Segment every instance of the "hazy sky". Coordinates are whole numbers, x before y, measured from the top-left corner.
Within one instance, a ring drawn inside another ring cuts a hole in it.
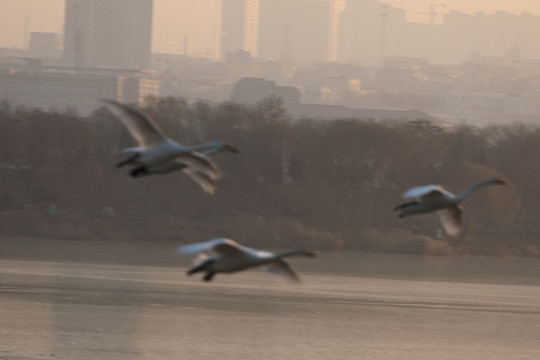
[[[213,56],[217,55],[219,42],[218,35],[221,0],[154,0],[153,51],[158,52],[183,53],[184,36],[188,38],[188,51],[190,55],[204,56],[208,55]],[[61,32],[63,27],[64,7],[65,0],[0,0],[0,47],[22,47],[24,38],[24,17],[28,17],[29,31],[48,32]],[[435,7],[439,14],[453,10],[458,10],[468,13],[480,12],[493,13],[499,10],[505,10],[511,13],[529,12],[540,16],[540,0],[436,0],[435,3],[445,3],[446,7]],[[391,5],[398,6],[400,2],[404,8],[408,10],[408,16],[411,21],[429,22],[429,15],[421,14],[429,11],[429,5],[415,5],[419,0],[387,0]],[[428,3],[431,1],[424,0],[419,2]]]

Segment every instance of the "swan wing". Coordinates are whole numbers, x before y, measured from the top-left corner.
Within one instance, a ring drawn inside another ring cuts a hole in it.
[[[407,191],[404,195],[405,198],[415,198],[419,203],[423,203],[425,206],[432,207],[433,210],[447,206],[452,204],[455,200],[455,195],[438,185],[427,185],[413,188]]]
[[[176,252],[182,254],[191,254],[198,253],[204,251],[211,250],[217,253],[225,255],[230,255],[242,253],[244,252],[244,247],[232,240],[223,238],[219,238],[203,242],[194,243],[180,246],[177,248]]]
[[[217,186],[216,185],[216,181],[210,176],[204,172],[198,171],[196,169],[189,167],[185,167],[181,170],[187,175],[203,189],[206,193],[213,194],[216,190]]]
[[[238,149],[233,146],[226,144],[223,145],[210,150],[202,151],[202,153],[207,156],[208,156],[221,152],[228,152],[237,153],[239,152]]]
[[[289,262],[283,259],[280,259],[267,266],[267,271],[281,275],[286,277],[295,282],[299,282],[301,280],[296,272],[292,267]]]
[[[149,167],[146,169],[151,173],[168,173],[180,170],[186,169],[188,166],[187,164],[179,160],[175,160],[167,163]]]
[[[123,154],[131,154],[140,152],[144,150],[143,148],[139,147],[129,147],[131,148],[126,148],[121,150],[120,152]]]
[[[427,193],[418,198],[418,201],[436,208],[444,207],[452,204],[455,196],[452,194],[442,189],[441,190],[443,191],[435,190]]]
[[[185,153],[176,158],[185,163],[190,167],[194,169],[199,172],[203,173],[207,176],[213,180],[217,180],[222,176],[222,172],[216,164],[207,156],[203,154],[196,152]]]
[[[141,147],[146,148],[166,141],[165,137],[158,126],[154,122],[154,121],[140,111],[128,106],[112,100],[103,100],[104,103],[108,110],[114,114],[122,123]]]
[[[164,174],[169,173],[180,170],[189,177],[195,182],[206,192],[212,194],[214,193],[217,187],[214,178],[216,176],[212,176],[204,172],[191,167],[188,164],[181,160],[175,160],[164,164],[148,168],[148,172],[152,174]]]
[[[408,190],[403,194],[403,198],[407,199],[408,198],[418,198],[426,195],[432,192],[437,192],[441,193],[445,190],[440,187],[441,186],[435,185],[423,185],[425,186],[420,186],[414,187]]]
[[[461,232],[462,228],[462,208],[458,205],[453,205],[437,210],[437,213],[445,230],[449,235],[453,236],[457,236]]]

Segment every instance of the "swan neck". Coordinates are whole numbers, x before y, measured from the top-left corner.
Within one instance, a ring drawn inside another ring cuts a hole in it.
[[[302,249],[293,249],[295,250],[290,250],[282,252],[275,254],[275,258],[280,258],[297,255],[304,253],[304,250]]]
[[[198,145],[190,146],[188,147],[190,151],[202,152],[210,150],[214,150],[219,148],[223,146],[222,142],[220,141],[213,141],[215,142],[211,142]]]
[[[485,180],[478,183],[474,184],[459,194],[456,198],[460,201],[467,197],[468,196],[477,189],[489,184],[493,183],[493,179],[491,178],[486,180]]]

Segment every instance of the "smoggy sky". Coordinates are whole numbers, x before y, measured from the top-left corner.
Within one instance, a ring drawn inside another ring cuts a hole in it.
[[[154,0],[153,37],[153,52],[183,53],[185,36],[188,40],[187,50],[189,55],[215,57],[218,53],[221,0]],[[28,16],[28,27],[29,31],[61,33],[63,26],[65,0],[0,0],[0,47],[23,47],[24,37],[24,18]],[[434,3],[445,3],[446,7],[438,6],[434,9],[440,14],[453,10],[459,10],[466,13],[472,13],[480,11],[490,14],[500,10],[518,14],[524,12],[540,15],[540,0],[435,0]],[[398,7],[400,2],[408,12],[409,21],[424,22],[429,22],[429,15],[419,13],[427,13],[430,5],[420,5],[412,3],[424,3],[429,4],[431,0],[402,0],[386,0],[390,4]],[[442,19],[438,15],[437,22]]]

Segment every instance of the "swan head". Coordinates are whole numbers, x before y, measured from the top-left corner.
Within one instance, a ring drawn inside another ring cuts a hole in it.
[[[316,255],[313,251],[305,249],[300,249],[299,255],[310,257],[316,257]]]
[[[226,150],[230,151],[234,153],[238,153],[240,151],[235,147],[233,146],[228,144],[224,144],[223,147]]]
[[[498,177],[494,176],[487,179],[482,183],[487,184],[503,185],[506,184],[506,181]]]

